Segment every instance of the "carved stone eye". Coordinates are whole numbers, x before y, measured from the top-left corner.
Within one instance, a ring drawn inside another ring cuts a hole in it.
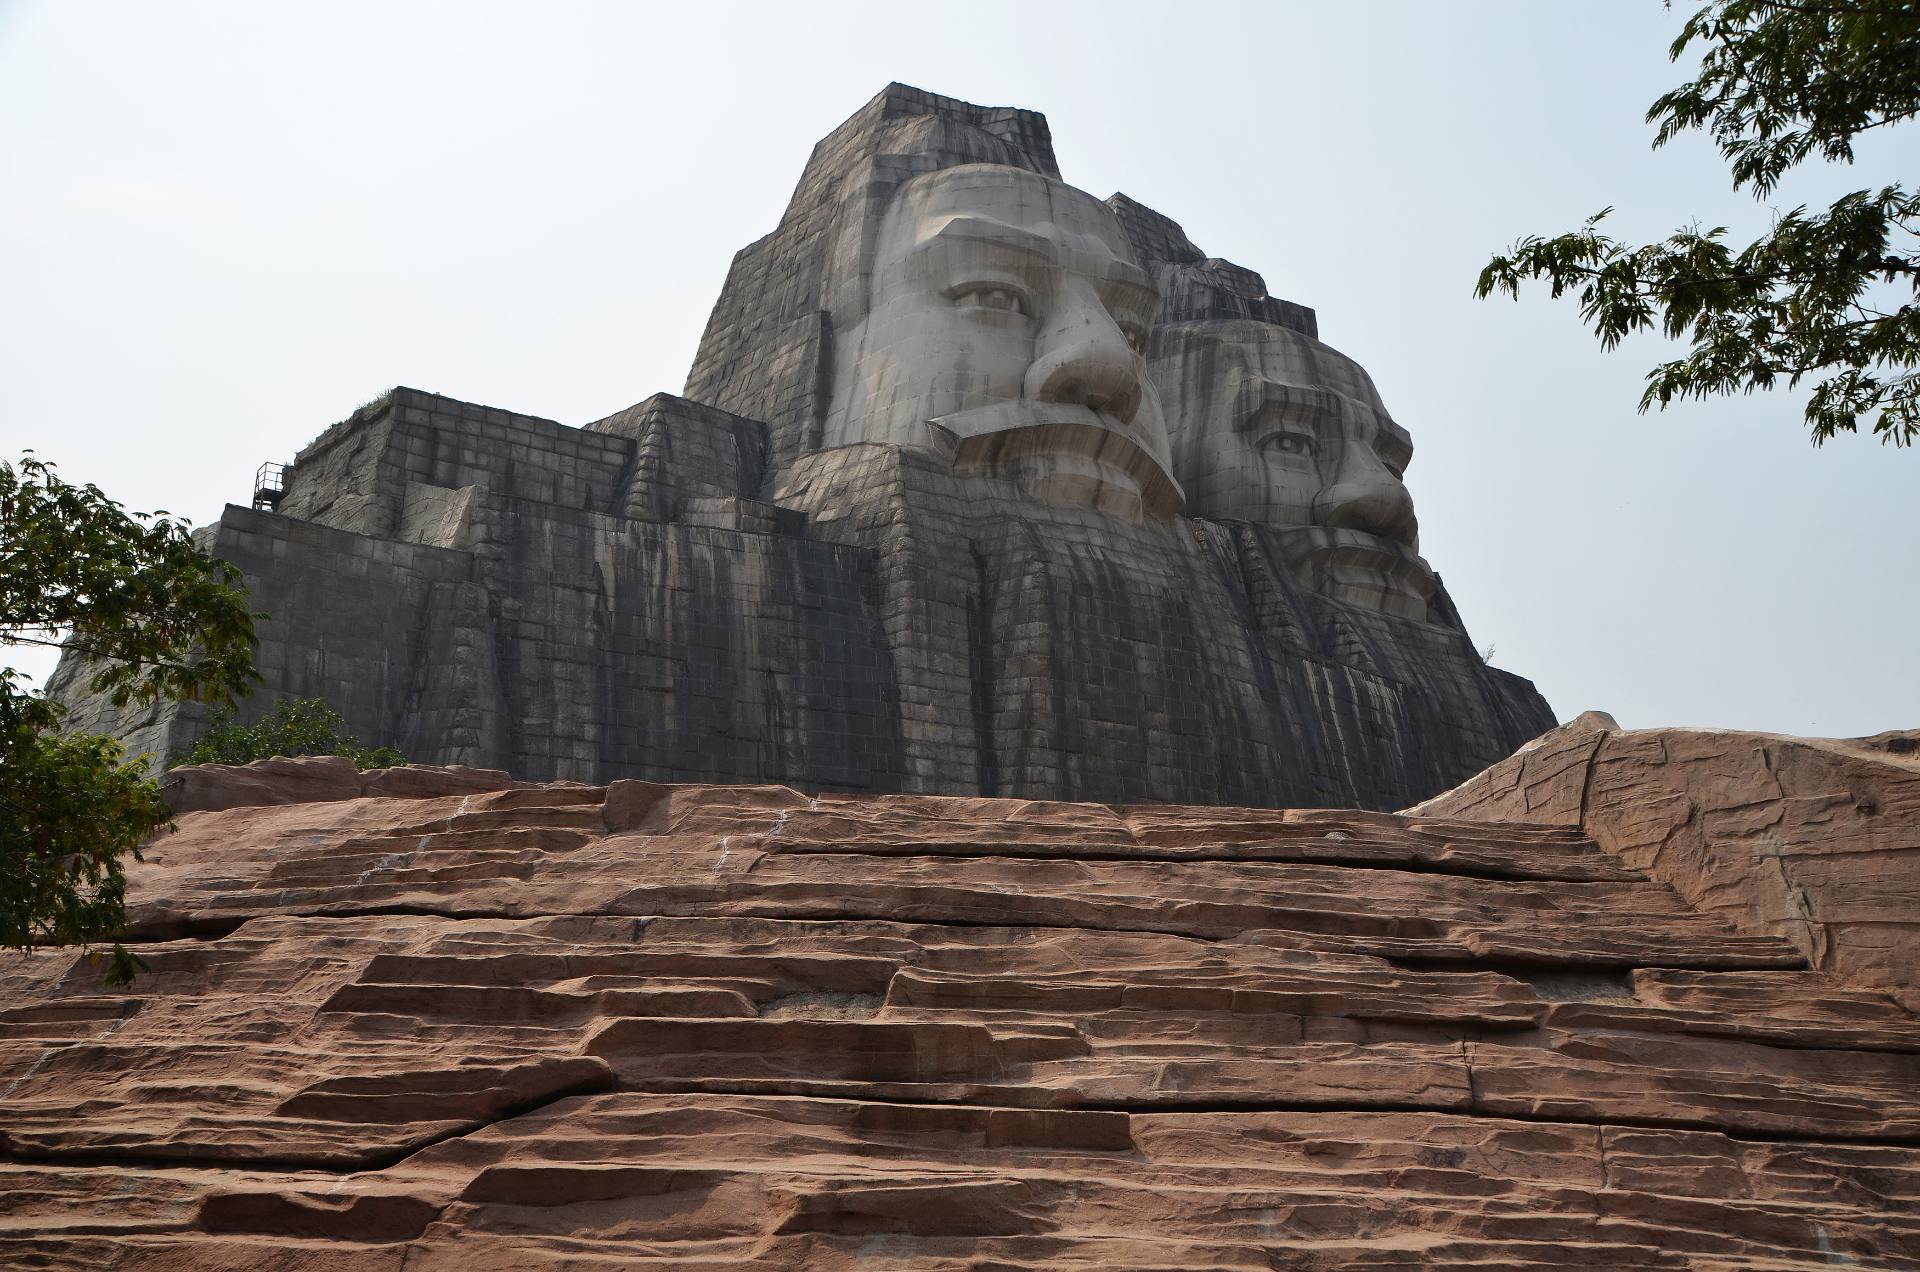
[[[979,286],[959,293],[954,299],[955,306],[962,308],[982,308],[1024,314],[1026,310],[1020,295],[1011,288],[992,286]]]
[[[1266,449],[1288,456],[1310,458],[1316,454],[1316,445],[1314,439],[1302,433],[1290,432],[1283,432],[1272,435],[1264,444]]]

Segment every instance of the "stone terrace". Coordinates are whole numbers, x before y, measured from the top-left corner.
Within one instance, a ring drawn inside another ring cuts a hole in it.
[[[71,951],[0,963],[0,1265],[43,1268],[428,1269],[676,1267],[837,1268],[1667,1268],[1920,1267],[1920,1022],[1887,999],[1808,970],[1792,945],[1701,912],[1570,829],[1369,813],[1146,807],[902,796],[805,796],[780,786],[522,785],[480,770],[405,769],[364,777],[338,761],[310,760],[183,772],[178,831],[151,846],[130,890],[146,975],[115,991]]]

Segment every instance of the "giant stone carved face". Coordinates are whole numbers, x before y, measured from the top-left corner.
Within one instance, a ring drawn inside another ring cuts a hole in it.
[[[1290,527],[1286,543],[1304,582],[1335,599],[1424,620],[1437,583],[1417,552],[1417,521],[1402,475],[1412,453],[1411,438],[1386,412],[1368,375],[1359,365],[1313,338],[1273,323],[1239,320],[1173,324],[1156,332],[1152,374],[1168,407],[1176,466],[1193,516],[1243,520]]]
[[[1171,476],[1164,421],[1143,361],[1157,296],[1108,208],[1083,192],[1037,174],[999,165],[966,165],[921,175],[898,190],[877,232],[864,316],[853,330],[836,334],[834,393],[822,439],[827,447],[868,442],[937,448],[952,458],[956,469],[1010,479],[1038,499],[1090,505],[1122,516],[1169,516],[1181,506]]]

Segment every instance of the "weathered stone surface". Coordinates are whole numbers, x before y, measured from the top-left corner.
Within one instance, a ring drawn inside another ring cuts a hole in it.
[[[1626,863],[1670,884],[1693,905],[1791,941],[1812,964],[1853,985],[1894,994],[1910,1007],[1920,1007],[1920,907],[1920,744],[1912,732],[1852,740],[1809,739],[1730,731],[1674,729],[1621,732],[1608,716],[1590,712],[1467,782],[1410,812],[1578,827]]]
[[[504,770],[529,779],[776,782],[816,791],[902,792],[1193,804],[1398,807],[1452,785],[1553,724],[1532,684],[1483,664],[1439,579],[1418,555],[1411,504],[1398,475],[1412,448],[1359,367],[1316,342],[1312,311],[1267,295],[1258,274],[1199,253],[1174,223],[1120,195],[1104,202],[1061,182],[1045,118],[1032,111],[985,108],[892,84],[816,147],[777,228],[736,256],[680,398],[662,393],[583,428],[399,388],[328,430],[295,458],[276,512],[229,508],[203,542],[243,570],[265,623],[258,662],[266,683],[242,721],[282,696],[329,698],[359,736],[424,761]],[[67,661],[51,681],[73,724],[162,756],[192,740],[205,722],[192,705],[119,712],[85,690],[86,668]],[[1274,469],[1261,499],[1231,492],[1249,441]],[[1312,457],[1260,448],[1281,433],[1319,448]]]
[[[709,1265],[766,1268],[1776,1268],[1920,1266],[1920,1019],[1885,996],[1839,984],[1780,936],[1745,934],[1569,827],[1470,822],[1443,815],[1141,806],[922,796],[808,796],[782,786],[542,785],[432,794],[433,771],[414,770],[406,791],[185,812],[130,873],[136,945],[150,970],[119,990],[71,950],[0,961],[0,1267],[498,1269]],[[257,769],[199,786],[257,796],[276,771]]]
[[[490,792],[522,785],[502,771],[449,766],[407,765],[361,772],[349,758],[336,756],[273,757],[238,766],[217,764],[183,765],[166,771],[159,779],[163,795],[174,813],[210,811],[236,807],[320,802],[361,797],[422,798]]]
[[[257,608],[269,613],[256,662],[267,684],[241,707],[243,722],[263,712],[276,695],[327,698],[358,736],[425,762],[503,769],[532,778],[784,779],[826,788],[899,788],[899,693],[884,633],[868,600],[870,564],[862,551],[798,537],[788,515],[772,534],[693,523],[704,491],[758,479],[756,466],[741,463],[739,433],[759,426],[664,395],[584,431],[401,388],[321,436],[293,467],[280,514],[231,507],[207,533],[210,549],[244,571]],[[65,659],[50,688],[73,708],[71,727],[121,734],[132,748],[165,756],[203,728],[200,708],[183,703],[121,716],[83,689],[84,669]],[[435,542],[408,539],[408,500],[426,488],[468,492],[460,536]]]

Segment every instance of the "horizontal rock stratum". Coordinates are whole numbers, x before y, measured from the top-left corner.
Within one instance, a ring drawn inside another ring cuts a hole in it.
[[[528,785],[480,770],[407,769],[361,776],[340,760],[178,771],[170,793],[185,813],[131,874],[135,940],[150,970],[118,991],[72,950],[0,961],[0,1265],[9,1268],[436,1270],[680,1267],[959,1269],[1550,1267],[1753,1269],[1920,1266],[1920,1022],[1887,996],[1813,970],[1794,942],[1704,910],[1569,827],[1356,812],[1104,805],[917,796],[817,796],[774,786]]]
[[[1920,1009],[1920,730],[1896,731],[1860,739],[1821,739],[1713,729],[1622,730],[1604,713],[1588,713],[1523,747],[1515,755],[1411,811],[1432,816],[1511,819],[1580,828],[1612,855],[1673,885],[1691,904],[1790,940],[1816,966],[1850,984],[1887,993],[1910,1009]]]

